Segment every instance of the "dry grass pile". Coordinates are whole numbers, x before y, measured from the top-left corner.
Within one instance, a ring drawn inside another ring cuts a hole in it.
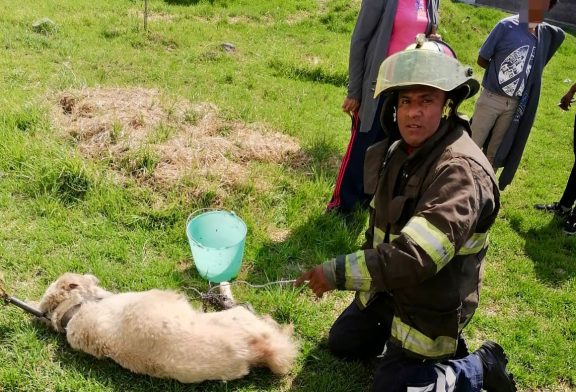
[[[108,161],[115,172],[124,177],[130,176],[149,182],[156,186],[169,185],[187,176],[192,176],[195,180],[216,181],[221,185],[238,184],[257,177],[257,173],[251,173],[249,163],[253,161],[281,164],[297,167],[305,164],[308,159],[295,139],[270,129],[262,124],[248,124],[224,120],[214,105],[205,103],[193,104],[185,100],[169,101],[156,90],[139,88],[92,88],[62,92],[55,99],[54,121],[57,127],[63,130],[65,136],[71,136],[84,156],[92,159]]]

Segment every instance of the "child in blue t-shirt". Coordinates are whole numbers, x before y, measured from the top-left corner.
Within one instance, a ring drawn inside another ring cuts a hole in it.
[[[553,8],[558,0],[528,0],[528,12],[502,19],[493,29],[479,51],[478,64],[486,70],[482,82],[483,89],[476,103],[471,126],[473,139],[479,147],[483,149],[494,170],[505,165],[497,159],[499,149],[515,116],[522,116],[524,107],[519,111],[519,104],[524,93],[529,94],[526,89],[534,78],[540,79],[544,66],[558,47],[552,44],[548,51],[537,46],[550,42],[547,40],[539,40],[539,35],[554,34],[559,28],[542,22],[543,13]],[[534,58],[539,55],[547,57],[542,61],[538,61],[536,68]]]

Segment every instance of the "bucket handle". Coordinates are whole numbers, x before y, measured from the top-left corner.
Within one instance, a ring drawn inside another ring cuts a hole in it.
[[[222,210],[215,208],[202,208],[194,210],[191,214],[190,213],[186,221],[186,225],[185,228],[187,229],[188,226],[191,220],[196,217],[199,213],[203,212],[212,211],[222,211]],[[233,211],[226,211],[235,216],[237,216],[237,214]]]

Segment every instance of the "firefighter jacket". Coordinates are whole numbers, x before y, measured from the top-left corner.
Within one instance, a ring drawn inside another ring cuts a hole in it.
[[[376,191],[371,204],[369,225],[363,250],[346,255],[339,256],[323,264],[325,278],[337,289],[356,291],[356,300],[363,309],[377,292],[384,292],[390,295],[394,304],[394,313],[390,339],[416,357],[436,359],[452,357],[456,351],[458,335],[469,321],[478,305],[483,259],[488,245],[488,230],[495,220],[499,207],[499,193],[493,170],[484,155],[471,139],[467,122],[452,117],[441,122],[439,130],[421,146],[408,155],[404,141],[397,141],[388,148],[385,141],[371,147],[367,152],[366,165],[380,167],[371,172],[377,174]]]

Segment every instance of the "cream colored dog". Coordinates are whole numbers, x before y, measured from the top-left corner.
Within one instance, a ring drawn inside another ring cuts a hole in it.
[[[70,345],[74,348],[93,355],[98,358],[108,357],[124,367],[134,372],[162,378],[172,378],[184,383],[200,382],[206,380],[230,380],[242,377],[249,373],[250,367],[265,366],[275,373],[282,374],[289,372],[297,354],[297,347],[293,339],[291,326],[281,326],[268,316],[260,317],[240,306],[220,312],[204,313],[194,309],[183,296],[174,292],[157,290],[116,294],[107,291],[98,286],[99,281],[95,276],[66,273],[48,287],[39,304],[40,309],[49,318],[54,329],[65,334]]]

